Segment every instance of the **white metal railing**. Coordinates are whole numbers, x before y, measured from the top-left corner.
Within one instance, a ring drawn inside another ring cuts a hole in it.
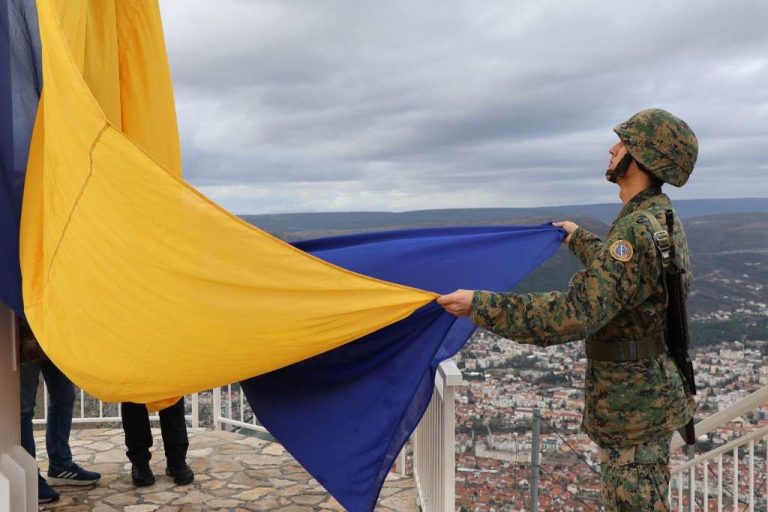
[[[677,510],[697,510],[710,511],[710,506],[720,512],[727,506],[729,510],[737,511],[746,510],[751,512],[768,510],[768,482],[764,477],[761,482],[755,482],[755,470],[760,464],[764,473],[768,471],[768,426],[739,438],[676,467],[672,471],[670,499]],[[746,448],[746,456],[740,455],[740,449]],[[715,462],[717,466],[716,470],[712,467]]]
[[[223,426],[226,425],[259,432],[267,432],[266,428],[261,425],[245,399],[241,388],[239,384],[230,384],[224,387],[218,387],[213,389],[213,424],[215,430],[222,430]],[[222,389],[227,390],[222,393]]]
[[[85,393],[82,389],[76,388],[76,405],[79,400],[79,405],[73,415],[73,424],[103,423],[121,423],[120,408],[120,403],[105,403]],[[194,429],[199,426],[199,397],[198,393],[190,394],[191,402],[191,412],[184,415]],[[48,394],[46,385],[44,379],[41,379],[43,383],[43,405],[42,409],[43,417],[39,418],[33,419],[33,424],[44,424],[47,422],[48,408]],[[98,410],[98,414],[89,414],[88,410],[93,408],[86,405],[88,404],[97,404]],[[149,415],[150,421],[159,421],[159,416],[156,412]],[[38,409],[40,404],[35,407]]]
[[[435,379],[435,386],[430,404],[414,434],[414,475],[421,509],[425,512],[436,512],[453,511],[455,507],[455,388],[463,382],[461,373],[453,361],[449,360],[440,364]]]
[[[762,512],[768,511],[768,425],[742,436],[671,469],[670,502],[672,509],[696,511],[723,510]],[[695,429],[697,438],[712,431],[768,402],[768,385],[716,414],[696,424]],[[684,444],[679,435],[675,434],[671,447],[676,450]],[[762,473],[762,477],[756,482],[755,475],[756,470]]]

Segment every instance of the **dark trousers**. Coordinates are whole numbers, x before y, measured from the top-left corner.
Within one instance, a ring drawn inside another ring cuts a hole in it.
[[[35,454],[35,443],[33,435],[33,420],[40,374],[42,374],[47,386],[49,396],[46,427],[46,447],[49,460],[49,472],[53,473],[68,469],[72,462],[72,456],[69,443],[75,397],[74,385],[51,361],[47,360],[38,364],[21,364],[20,369],[21,418],[21,439],[22,445],[34,458]]]
[[[143,404],[124,402],[121,405],[122,420],[128,457],[131,462],[136,463],[148,462],[152,457],[149,450],[153,443],[147,407]],[[167,463],[169,467],[184,465],[189,444],[184,414],[184,401],[182,397],[176,404],[159,412],[161,431]]]

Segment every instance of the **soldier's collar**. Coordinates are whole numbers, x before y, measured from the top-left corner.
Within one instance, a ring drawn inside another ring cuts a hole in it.
[[[636,211],[641,203],[650,198],[661,194],[661,188],[652,186],[638,193],[625,204],[617,216],[614,222]]]

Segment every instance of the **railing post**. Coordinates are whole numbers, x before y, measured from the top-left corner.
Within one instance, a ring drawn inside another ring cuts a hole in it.
[[[723,502],[723,456],[721,452],[718,458],[718,512],[722,512]]]
[[[530,508],[531,512],[537,512],[538,508],[538,482],[539,460],[539,446],[540,424],[540,413],[537,407],[533,409],[533,426],[532,439],[531,462],[531,499]]]
[[[462,374],[453,360],[446,360],[439,365],[438,370],[442,377],[443,385],[443,406],[446,411],[444,415],[445,421],[444,425],[443,446],[445,474],[444,483],[445,493],[444,510],[455,511],[455,474],[456,468],[455,427],[456,423],[455,408],[455,388],[462,384]]]
[[[689,472],[689,507],[691,512],[695,512],[695,465],[691,465]],[[695,458],[695,445],[686,445],[684,449],[687,455],[689,461]],[[681,511],[682,509],[682,503],[681,505]]]
[[[413,436],[414,446],[414,478],[418,494],[418,503],[424,512],[436,512],[453,511],[455,507],[455,386],[461,385],[462,377],[460,372],[453,361],[449,360],[439,364],[431,401]]]
[[[753,440],[749,442],[749,460],[750,458],[749,467],[749,512],[754,512],[755,501],[754,498],[755,494],[754,483],[754,451],[755,441]]]
[[[222,414],[221,407],[221,387],[217,387],[213,388],[213,424],[214,430],[221,430],[222,428],[221,418]]]
[[[690,466],[689,481],[689,490],[690,508],[691,512],[696,512],[695,490],[696,486],[695,481],[696,472],[695,469],[695,465]]]
[[[193,393],[191,399],[192,403],[191,420],[191,425],[194,429],[199,427],[199,393]]]
[[[443,488],[443,502],[447,510],[455,510],[455,391],[453,385],[447,385],[444,389],[442,399],[442,421],[443,425],[442,440],[443,440],[442,447],[444,465],[443,480],[441,487]],[[444,382],[447,380],[444,376]]]
[[[738,445],[733,450],[733,510],[736,511],[738,510],[739,498],[739,487],[738,468],[739,464]]]
[[[407,442],[401,450],[396,459],[395,465],[395,469],[398,474],[404,477],[407,473],[406,468],[406,455],[405,450],[406,452]]]
[[[413,441],[413,465],[414,479],[417,490],[417,503],[421,511],[427,510],[429,500],[428,491],[423,480],[425,461],[425,433],[433,405],[432,402],[436,397],[435,391],[433,390],[430,404],[415,431],[412,437]]]
[[[704,483],[704,505],[703,512],[709,512],[709,491],[708,468],[708,464],[705,460],[703,467]]]

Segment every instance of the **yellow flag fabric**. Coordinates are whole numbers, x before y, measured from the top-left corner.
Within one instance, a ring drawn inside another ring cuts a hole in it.
[[[338,347],[399,320],[435,298],[435,294],[355,274],[308,255],[251,226],[212,203],[181,179],[180,151],[171,83],[157,2],[148,0],[37,0],[43,51],[43,92],[31,145],[22,213],[21,256],[25,312],[46,353],[78,385],[103,401],[155,402],[262,374]]]

